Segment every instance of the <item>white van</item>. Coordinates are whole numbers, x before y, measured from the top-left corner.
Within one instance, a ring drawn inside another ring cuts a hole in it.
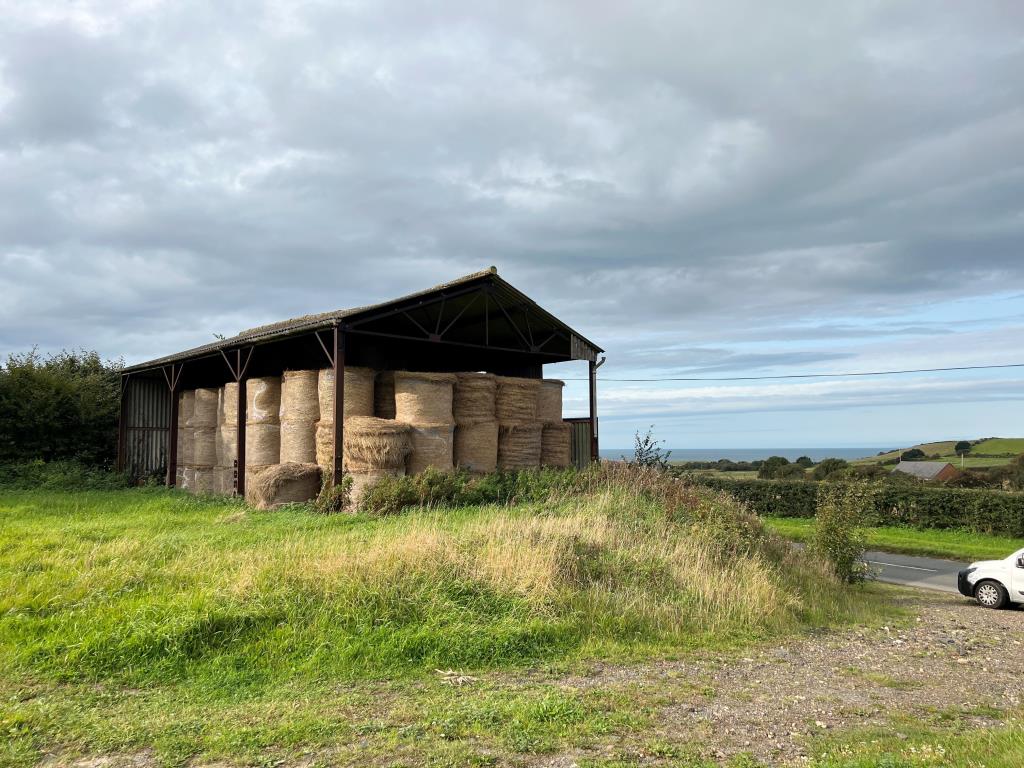
[[[958,572],[958,590],[962,595],[975,598],[982,607],[997,609],[1002,608],[1011,603],[1024,604],[1024,548],[1002,560],[979,561]]]

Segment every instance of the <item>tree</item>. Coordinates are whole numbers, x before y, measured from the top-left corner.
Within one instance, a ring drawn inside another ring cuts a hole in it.
[[[44,357],[35,350],[24,355],[10,355],[4,365],[0,366],[0,462],[11,463],[35,460],[75,459],[94,466],[109,467],[116,456],[117,426],[120,403],[119,379],[121,362],[102,361],[97,352],[83,351],[64,352]]]
[[[806,456],[802,456],[795,460],[795,464],[799,465],[805,469],[814,466],[814,462],[810,457]]]
[[[826,458],[816,466],[813,473],[814,479],[820,481],[829,479],[838,474],[845,474],[848,467],[848,462],[842,459],[836,458]]]
[[[972,446],[970,442],[961,440],[955,444],[954,450],[955,454],[960,455],[966,454],[971,450]]]
[[[913,448],[906,451],[901,454],[901,459],[905,461],[909,461],[921,459],[927,457],[923,450],[917,448]]]
[[[634,459],[628,463],[642,467],[651,467],[661,470],[667,469],[671,451],[666,451],[661,447],[665,442],[653,439],[653,424],[643,436],[637,431],[635,435]]]
[[[776,478],[778,473],[781,468],[790,464],[789,460],[781,456],[772,456],[763,462],[758,469],[758,477],[762,479],[772,479]]]
[[[805,478],[805,469],[800,465],[794,463],[779,466],[775,471],[773,477],[775,479],[797,480]]]

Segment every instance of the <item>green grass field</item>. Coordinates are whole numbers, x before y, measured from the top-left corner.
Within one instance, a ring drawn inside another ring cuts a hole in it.
[[[815,627],[893,619],[882,592],[847,589],[786,548],[756,543],[742,557],[724,555],[713,521],[735,519],[739,509],[726,495],[688,490],[689,513],[701,515],[700,527],[673,516],[638,489],[618,485],[540,505],[423,511],[387,518],[315,515],[303,508],[258,514],[235,502],[203,500],[168,491],[0,492],[0,765],[31,765],[51,753],[63,764],[75,757],[146,752],[163,765],[177,765],[195,759],[271,764],[316,752],[332,763],[362,765],[388,759],[409,764],[487,765],[495,754],[511,756],[552,752],[646,726],[652,704],[631,696],[628,687],[572,692],[525,674],[527,670],[576,670],[595,658],[617,661],[733,649]],[[466,674],[478,682],[460,688]]]
[[[914,555],[939,557],[965,561],[1004,558],[1024,546],[1024,540],[956,530],[918,530],[900,527],[877,527],[864,529],[869,547],[874,549]],[[768,528],[779,535],[792,540],[806,542],[813,534],[815,520],[803,518],[765,518],[764,522]]]

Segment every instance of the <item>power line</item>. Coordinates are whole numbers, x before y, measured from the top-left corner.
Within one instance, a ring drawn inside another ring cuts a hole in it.
[[[716,382],[830,378],[880,376],[923,373],[929,373],[1018,368],[1024,368],[1024,363],[980,365],[898,370],[832,373],[812,373],[758,376],[724,377],[664,377],[642,378],[608,378],[600,377],[600,381],[609,382]],[[571,378],[564,379],[570,381],[587,381],[587,378]]]

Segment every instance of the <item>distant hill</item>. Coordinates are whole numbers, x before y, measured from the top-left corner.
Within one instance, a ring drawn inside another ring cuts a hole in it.
[[[994,437],[967,441],[973,445],[967,454],[963,465],[976,468],[1003,465],[1024,452],[1024,438],[998,438]],[[898,460],[902,453],[913,448],[921,449],[929,459],[936,456],[936,460],[948,461],[960,467],[961,458],[953,452],[958,439],[913,445],[872,456],[857,459],[852,463],[867,464]]]

